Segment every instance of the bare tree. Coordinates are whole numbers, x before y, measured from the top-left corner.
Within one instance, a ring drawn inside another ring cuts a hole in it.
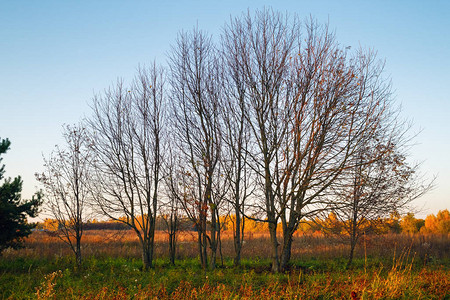
[[[116,86],[108,90],[102,95],[96,96],[93,101],[93,115],[88,121],[92,131],[94,142],[93,146],[96,157],[95,164],[96,177],[95,186],[95,204],[105,216],[124,223],[131,227],[137,235],[141,244],[144,270],[151,267],[153,262],[155,225],[160,195],[161,168],[163,156],[165,121],[165,107],[166,103],[164,81],[164,70],[154,65],[147,70],[141,69],[130,87],[126,88],[120,80]]]
[[[246,115],[252,134],[252,142],[257,145],[251,153],[251,166],[260,180],[264,198],[263,207],[269,227],[272,252],[272,271],[277,272],[286,268],[290,260],[293,235],[301,220],[331,206],[333,199],[327,196],[333,184],[338,181],[343,171],[351,166],[351,158],[364,143],[364,138],[370,135],[380,123],[390,96],[390,85],[381,79],[382,69],[373,64],[375,54],[359,52],[354,57],[348,56],[348,49],[341,48],[326,26],[321,26],[311,19],[304,23],[304,33],[296,17],[291,22],[288,17],[265,9],[253,17],[249,14],[231,21],[224,33],[228,66],[237,71],[246,89],[244,98]],[[281,256],[278,249],[277,224],[281,220],[283,232],[283,246]]]
[[[405,141],[406,128],[395,121],[394,137],[390,136],[386,139],[387,134],[386,129],[371,136],[357,154],[352,158],[355,162],[352,167],[345,171],[344,180],[334,189],[340,206],[333,211],[339,223],[340,231],[335,233],[342,234],[349,241],[350,247],[347,268],[350,268],[353,259],[355,246],[362,235],[368,232],[375,231],[386,216],[407,209],[412,201],[421,196],[432,188],[434,180],[427,182],[418,173],[419,164],[409,165],[407,161],[406,140]]]
[[[184,182],[183,190],[179,197],[187,214],[195,223],[198,234],[198,243],[201,262],[204,269],[208,266],[207,251],[208,244],[211,251],[210,268],[215,269],[218,243],[219,227],[218,213],[221,199],[217,190],[218,164],[221,154],[220,105],[221,97],[221,68],[211,38],[195,28],[191,33],[181,33],[178,38],[170,56],[171,82],[173,100],[173,126],[183,166]],[[210,224],[209,233],[207,226],[209,216]]]
[[[221,160],[221,164],[228,189],[228,194],[227,199],[232,208],[232,213],[230,213],[230,219],[233,225],[234,251],[235,249],[234,266],[240,265],[242,247],[244,238],[246,203],[248,199],[251,195],[254,188],[250,185],[254,183],[251,171],[247,163],[248,157],[249,133],[244,124],[243,114],[233,116],[232,108],[230,106],[225,113],[225,124],[226,132],[224,135],[224,154]]]
[[[178,199],[175,196],[171,195],[169,197],[169,203],[166,203],[166,208],[164,212],[161,216],[166,226],[168,235],[169,255],[170,263],[175,266],[176,250],[177,241],[179,230],[180,222],[179,218],[180,216]]]
[[[183,179],[180,177],[184,175],[179,171],[179,158],[176,154],[176,150],[168,147],[168,156],[163,170],[167,197],[168,201],[164,205],[163,211],[161,216],[164,221],[165,222],[168,234],[169,254],[170,261],[173,266],[175,264],[177,239],[180,225],[180,219],[181,201],[179,187],[176,185],[182,184]]]
[[[36,173],[36,177],[44,186],[46,194],[46,205],[53,218],[57,221],[58,228],[57,232],[57,236],[69,246],[75,255],[77,267],[81,267],[82,260],[81,249],[81,241],[83,233],[83,223],[87,218],[87,205],[90,199],[89,181],[91,176],[90,166],[92,161],[91,147],[92,143],[85,129],[81,125],[73,126],[68,125],[64,127],[65,146],[61,147],[57,146],[55,150],[48,159],[44,158],[44,163],[45,171],[40,174]]]
[[[281,15],[264,10],[256,13],[255,18],[248,14],[240,18],[232,19],[229,25],[224,30],[224,40],[226,60],[230,69],[237,73],[235,77],[240,81],[245,93],[241,101],[246,120],[249,126],[254,146],[249,154],[251,167],[257,177],[257,183],[261,186],[263,203],[260,207],[265,213],[269,228],[272,253],[272,271],[279,272],[279,257],[277,233],[277,225],[279,218],[279,210],[276,199],[276,191],[279,187],[280,182],[277,177],[279,158],[277,154],[280,149],[281,142],[288,133],[287,120],[290,113],[288,100],[292,91],[287,80],[290,70],[290,59],[294,54],[296,40],[298,39],[298,26],[288,27],[287,19]]]
[[[252,171],[248,164],[251,141],[251,136],[250,129],[246,115],[246,109],[245,98],[246,88],[241,73],[237,67],[233,62],[234,57],[227,56],[226,53],[233,50],[230,46],[230,41],[222,44],[222,57],[233,61],[224,62],[224,68],[226,72],[223,83],[224,87],[224,102],[222,106],[222,113],[224,128],[222,137],[223,139],[223,152],[221,163],[229,189],[228,201],[231,205],[232,209],[230,216],[233,226],[234,249],[235,251],[234,266],[240,266],[241,254],[244,237],[246,205],[246,201],[251,195],[254,189],[254,185]],[[225,41],[227,41],[230,37],[225,37]]]
[[[386,117],[385,112],[389,105],[390,97],[390,85],[382,79],[382,69],[375,63],[375,53],[359,51],[356,56],[349,58],[346,50],[340,48],[326,27],[319,26],[312,21],[307,23],[306,44],[302,46],[294,63],[297,71],[295,82],[295,100],[292,104],[292,109],[295,113],[291,123],[291,136],[285,141],[283,187],[279,195],[283,228],[283,253],[280,265],[285,268],[289,262],[293,235],[301,219],[334,206],[335,199],[330,194],[332,186],[337,183],[343,172],[355,162],[351,159],[366,142],[366,137],[372,135]]]

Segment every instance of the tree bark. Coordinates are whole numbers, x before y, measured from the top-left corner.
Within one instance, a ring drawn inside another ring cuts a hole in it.
[[[217,248],[217,230],[219,230],[216,226],[217,224],[215,208],[211,209],[211,225],[210,236],[210,240],[211,258],[209,264],[210,264],[210,268],[211,270],[215,270],[216,266]]]
[[[171,215],[169,222],[169,251],[170,263],[175,266],[176,248],[176,236],[178,228],[178,219],[176,215]]]
[[[145,271],[152,267],[152,260],[151,256],[152,256],[150,252],[152,252],[151,251],[147,245],[143,245],[143,251],[142,255],[143,269]]]
[[[81,237],[77,237],[76,240],[76,250],[75,254],[76,258],[76,263],[78,268],[81,268],[82,261],[81,250]]]
[[[280,266],[281,271],[285,271],[289,264],[291,256],[292,242],[292,234],[288,233],[289,234],[284,235],[283,242],[283,247],[281,257],[281,268]]]
[[[272,258],[272,266],[271,268],[272,272],[277,273],[280,271],[280,264],[278,250],[279,244],[277,238],[277,231],[276,233],[277,226],[276,222],[269,222],[269,229],[271,246]]]
[[[352,262],[354,255],[354,250],[356,246],[357,241],[356,230],[356,226],[350,238],[350,244],[351,250],[350,248],[349,258],[346,267],[346,269],[349,269],[352,263]]]
[[[235,218],[236,216],[235,227],[234,246],[235,249],[234,266],[238,266],[240,265],[241,255],[241,250],[242,246],[241,239],[241,224],[240,213],[239,209],[235,207]],[[239,202],[235,203],[239,205]]]

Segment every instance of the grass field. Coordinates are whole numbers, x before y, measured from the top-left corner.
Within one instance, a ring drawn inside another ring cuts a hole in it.
[[[233,244],[229,235],[223,234],[223,260],[215,272],[203,271],[199,265],[194,235],[186,232],[181,235],[178,242],[178,254],[175,266],[170,266],[167,254],[166,235],[161,232],[157,234],[155,268],[145,272],[141,271],[140,251],[137,240],[131,231],[90,231],[85,232],[83,239],[83,267],[77,271],[69,248],[56,238],[45,232],[34,232],[26,241],[25,248],[17,251],[7,250],[0,259],[0,299],[241,299],[352,299],[352,294],[357,299],[450,299],[450,236],[396,235],[368,236],[358,244],[353,268],[345,271],[347,248],[340,240],[318,235],[297,236],[293,245],[292,266],[288,272],[280,274],[271,274],[266,234],[248,233],[243,251],[242,265],[239,269],[232,266]]]

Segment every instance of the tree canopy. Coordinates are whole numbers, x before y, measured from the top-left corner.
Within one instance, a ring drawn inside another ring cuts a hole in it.
[[[41,203],[42,195],[39,191],[31,200],[21,200],[22,182],[21,177],[19,176],[13,179],[7,178],[1,186],[0,184],[0,254],[7,248],[12,247],[10,248],[16,249],[22,246],[23,238],[28,236],[35,225],[27,222],[27,216],[33,217],[37,216],[39,206]],[[4,154],[8,150],[11,143],[8,139],[2,139],[0,143],[0,155]],[[0,166],[0,180],[2,180],[5,171],[3,165]],[[0,156],[0,163],[2,159]]]

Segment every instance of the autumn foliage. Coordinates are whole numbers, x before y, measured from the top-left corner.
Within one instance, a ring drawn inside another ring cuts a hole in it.
[[[436,215],[430,214],[425,219],[415,218],[414,213],[408,213],[402,217],[397,214],[393,214],[387,218],[381,218],[372,223],[368,223],[363,229],[368,233],[382,234],[391,233],[402,233],[413,234],[417,233],[428,234],[450,234],[450,214],[448,209],[439,211]],[[344,235],[345,231],[343,230],[344,222],[338,220],[334,214],[330,213],[324,219],[316,218],[312,220],[305,220],[299,226],[296,234],[319,234],[326,235],[331,233]],[[124,230],[128,228],[120,222],[111,220],[109,221],[101,221],[94,219],[88,221],[85,225],[86,230]],[[245,234],[249,236],[265,234],[268,230],[268,224],[265,222],[261,222],[245,218]],[[231,236],[235,225],[235,215],[225,215],[220,217],[221,230],[223,231],[225,236]],[[38,224],[38,229],[44,229],[48,231],[54,231],[58,230],[58,222],[47,217],[44,221]],[[180,230],[185,231],[191,231],[195,230],[195,226],[188,219],[180,219]],[[157,222],[157,230],[164,232],[166,225],[160,217]],[[142,220],[141,215],[136,218]]]

